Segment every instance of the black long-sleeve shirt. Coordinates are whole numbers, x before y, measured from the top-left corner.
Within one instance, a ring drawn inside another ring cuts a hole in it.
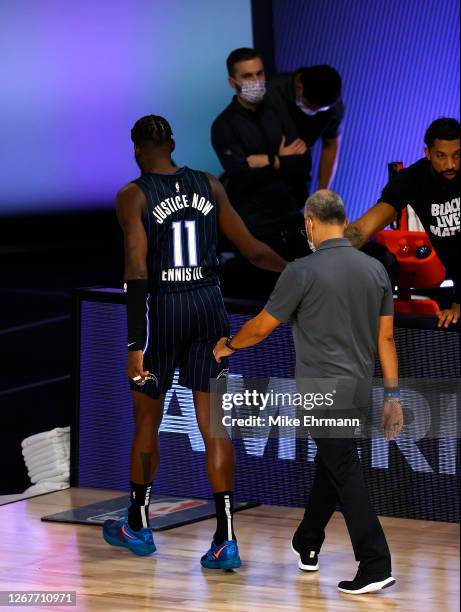
[[[292,123],[273,107],[263,101],[254,112],[244,108],[235,95],[232,102],[216,119],[212,124],[211,133],[212,144],[225,171],[228,182],[227,189],[231,201],[250,227],[267,225],[279,222],[296,214],[303,205],[307,195],[310,158],[309,154],[300,155],[280,156],[280,168],[276,169],[270,165],[260,168],[251,168],[246,161],[247,156],[259,154],[277,155],[283,135],[286,140],[285,145],[290,144],[297,136]]]

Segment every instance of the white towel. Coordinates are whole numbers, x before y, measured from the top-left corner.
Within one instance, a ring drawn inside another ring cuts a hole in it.
[[[56,452],[58,453],[69,452],[70,448],[70,438],[63,438],[59,443],[55,440],[51,440],[45,444],[40,446],[32,445],[21,450],[25,457],[36,458],[34,457],[40,458],[40,456],[45,454],[48,452]]]
[[[28,474],[32,482],[36,483],[41,480],[46,480],[49,478],[58,476],[65,473],[66,477],[69,477],[70,468],[69,464],[64,464],[60,463],[46,468],[45,469],[31,472],[29,470]]]
[[[70,477],[69,472],[64,472],[66,473],[57,474],[53,476],[49,476],[43,479],[39,478],[40,479],[32,478],[30,479],[33,484],[36,484],[40,482],[65,482],[69,483]]]
[[[45,468],[34,470],[28,470],[28,474],[31,478],[35,478],[36,481],[41,480],[45,480],[49,476],[54,476],[61,473],[68,472],[70,468],[69,462],[65,463],[61,462],[59,463],[53,464],[43,467]]]
[[[26,464],[27,466],[28,473],[33,475],[54,469],[59,469],[66,468],[70,463],[69,457],[68,459],[50,461],[37,464]]]
[[[70,477],[68,473],[66,474],[61,474],[57,476],[48,478],[44,481],[39,481],[42,482],[48,482],[63,483],[67,483],[69,486]]]
[[[47,460],[40,462],[26,462],[26,466],[29,473],[38,472],[46,470],[58,465],[68,462],[68,459],[60,459],[55,458]]]
[[[39,448],[33,447],[28,447],[27,449],[23,449],[22,453],[26,461],[30,461],[41,460],[54,453],[60,456],[65,457],[70,454],[70,440],[63,440],[62,444],[53,443],[49,443],[45,446]]]
[[[61,461],[67,461],[70,456],[70,447],[57,448],[54,446],[50,446],[50,448],[39,453],[30,453],[23,451],[24,460],[28,468],[37,467],[41,465],[53,463]]]
[[[29,497],[33,495],[37,495],[45,493],[64,489],[69,487],[69,482],[67,481],[58,482],[52,481],[46,480],[48,481],[42,481],[38,483],[34,484],[28,488],[23,492],[22,496]]]
[[[70,434],[65,434],[58,437],[52,437],[48,439],[42,440],[38,440],[22,447],[24,452],[41,452],[51,446],[60,447],[67,446],[70,442]]]
[[[25,448],[34,444],[38,444],[54,439],[59,439],[66,436],[69,436],[70,432],[70,426],[62,428],[56,428],[52,430],[45,432],[38,433],[28,437],[21,442],[22,448]]]

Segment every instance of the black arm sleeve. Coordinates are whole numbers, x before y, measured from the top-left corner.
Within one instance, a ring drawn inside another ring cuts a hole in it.
[[[127,317],[128,339],[128,351],[133,351],[144,350],[147,334],[148,298],[148,281],[143,279],[137,279],[133,280],[127,280],[124,284],[124,291],[126,295]]]

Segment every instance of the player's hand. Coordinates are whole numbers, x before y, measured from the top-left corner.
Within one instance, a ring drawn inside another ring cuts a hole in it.
[[[132,351],[128,352],[127,373],[130,379],[132,379],[135,383],[139,385],[143,385],[150,372],[143,369],[143,353],[142,349],[137,351]]]
[[[304,154],[307,150],[306,143],[302,140],[298,138],[288,145],[286,145],[286,140],[285,136],[283,136],[279,147],[278,156],[300,155]]]
[[[460,303],[453,303],[451,308],[436,312],[436,316],[438,317],[438,327],[443,327],[447,328],[451,324],[456,324],[460,317]]]
[[[227,338],[223,336],[216,344],[213,351],[214,356],[216,361],[219,363],[221,362],[222,358],[230,356],[234,352],[225,345]]]
[[[395,440],[403,427],[404,421],[402,407],[400,400],[384,400],[383,409],[380,422],[380,426],[384,431],[384,436],[386,440]]]

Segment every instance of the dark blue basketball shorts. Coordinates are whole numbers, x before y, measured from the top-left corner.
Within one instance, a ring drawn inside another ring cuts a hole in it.
[[[198,289],[181,292],[150,295],[148,302],[149,310],[147,318],[148,324],[146,346],[144,353],[144,369],[149,371],[151,375],[142,387],[130,380],[130,390],[143,393],[154,399],[164,394],[171,388],[175,370],[179,367],[179,384],[193,390],[210,392],[210,379],[227,376],[228,368],[227,358],[217,364],[212,351],[218,339],[229,334],[230,326],[219,286],[206,286]]]

